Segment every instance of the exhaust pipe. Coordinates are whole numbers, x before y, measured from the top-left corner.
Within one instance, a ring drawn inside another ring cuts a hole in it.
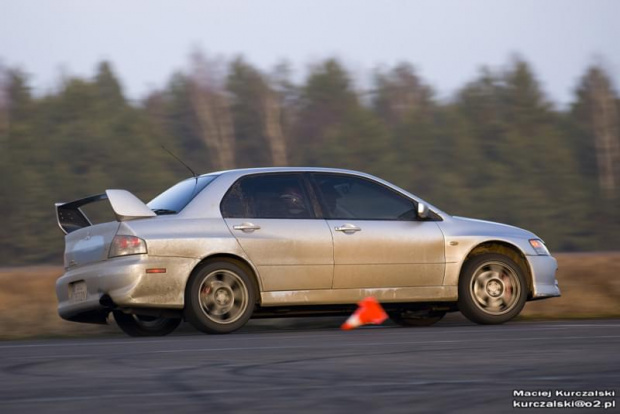
[[[99,301],[100,305],[108,309],[112,309],[116,308],[116,306],[109,295],[106,294],[102,296]]]

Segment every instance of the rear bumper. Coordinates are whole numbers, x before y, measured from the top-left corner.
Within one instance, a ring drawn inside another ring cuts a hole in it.
[[[122,307],[136,307],[170,309],[182,309],[184,305],[184,294],[186,282],[192,270],[198,262],[197,259],[140,255],[115,258],[69,270],[56,281],[56,292],[59,304],[58,309],[59,314],[63,319],[79,322],[104,323],[111,306]],[[86,297],[77,302],[69,298],[70,284],[83,281],[86,285]],[[147,268],[166,268],[166,273],[146,273]],[[102,304],[102,297],[106,297]]]
[[[558,267],[556,259],[551,256],[527,256],[532,273],[533,288],[532,299],[542,299],[550,297],[555,297],[562,296],[555,275]]]

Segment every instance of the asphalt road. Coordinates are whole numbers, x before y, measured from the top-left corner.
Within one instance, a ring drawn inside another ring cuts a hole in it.
[[[344,332],[336,328],[250,329],[226,336],[212,336],[187,333],[156,339],[136,339],[119,337],[70,340],[47,340],[0,343],[0,413],[27,412],[149,413],[302,412],[390,412],[495,413],[524,411],[513,408],[513,401],[615,401],[616,409],[572,409],[568,412],[612,412],[620,409],[620,320],[597,321],[519,322],[498,326],[477,326],[462,322],[446,322],[426,328],[373,327]],[[526,398],[513,396],[514,390],[539,391],[574,390],[613,390],[617,396],[597,398],[553,397]]]

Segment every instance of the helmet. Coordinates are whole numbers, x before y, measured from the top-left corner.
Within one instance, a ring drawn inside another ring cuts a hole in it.
[[[288,187],[279,197],[282,201],[290,214],[300,214],[306,210],[305,204],[303,198],[303,196],[298,188]]]

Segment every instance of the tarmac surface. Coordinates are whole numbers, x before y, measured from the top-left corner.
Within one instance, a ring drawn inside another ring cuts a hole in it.
[[[294,328],[270,327],[268,323],[223,336],[209,336],[186,331],[164,338],[99,337],[90,339],[68,339],[0,342],[0,413],[29,412],[62,413],[80,412],[97,413],[151,413],[304,412],[451,413],[493,413],[529,411],[514,407],[515,402],[592,403],[592,408],[571,408],[568,412],[612,412],[620,410],[620,320],[533,322],[515,322],[498,326],[478,326],[459,320],[447,320],[432,327],[420,328],[402,328],[394,326],[367,327],[347,332],[341,331],[333,323],[331,327],[298,326]],[[616,396],[587,397],[556,395],[556,391],[612,391]],[[520,392],[550,392],[552,396],[524,397]]]

